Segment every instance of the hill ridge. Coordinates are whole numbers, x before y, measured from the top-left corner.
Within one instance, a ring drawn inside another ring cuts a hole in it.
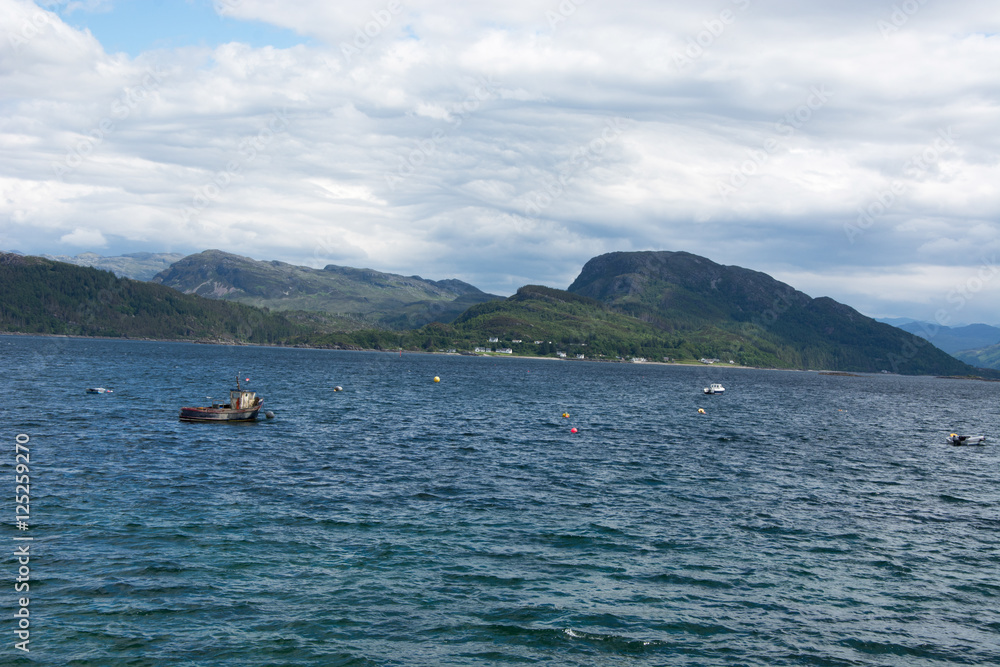
[[[588,261],[568,290],[595,298],[623,313],[639,316],[667,331],[699,331],[712,328],[738,335],[760,349],[782,349],[778,356],[793,367],[811,368],[824,367],[835,370],[962,374],[974,369],[907,331],[877,321],[829,297],[813,298],[760,271],[718,264],[706,258],[682,251],[607,252]]]
[[[280,311],[294,310],[345,315],[379,326],[396,329],[414,328],[433,321],[451,321],[472,304],[500,298],[456,279],[434,281],[415,276],[406,276],[364,268],[328,265],[321,269],[296,265],[276,260],[264,261],[212,249],[186,256],[155,276],[152,281],[190,294],[233,301]]]
[[[812,298],[761,272],[718,264],[690,253],[651,252],[606,254],[588,261],[569,290],[527,284],[510,297],[463,305],[451,323],[433,321],[418,327],[387,329],[382,321],[358,319],[346,327],[330,313],[291,311],[276,313],[248,305],[182,293],[165,285],[118,278],[109,272],[34,257],[0,254],[0,328],[16,332],[161,338],[194,338],[322,347],[469,351],[489,345],[521,354],[593,359],[637,358],[683,360],[718,359],[755,367],[974,376],[979,371],[953,358],[916,335],[876,321],[828,297]],[[223,276],[230,288],[274,289],[241,270],[247,265],[241,257],[210,250],[186,275],[206,287],[205,277]],[[351,282],[366,289],[382,280],[430,289],[424,278],[353,269],[369,282]],[[276,287],[288,291],[287,275],[281,273]],[[456,307],[461,295],[442,307]]]

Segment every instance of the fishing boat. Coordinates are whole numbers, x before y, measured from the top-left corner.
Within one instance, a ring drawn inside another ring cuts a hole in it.
[[[708,387],[704,388],[703,390],[705,394],[720,394],[724,392],[725,388],[719,383],[713,383]]]
[[[228,403],[214,402],[210,407],[181,407],[179,418],[182,421],[211,422],[239,422],[256,420],[263,403],[263,399],[257,396],[255,392],[243,390],[240,385],[239,378],[237,378],[237,388],[230,391],[230,399]]]

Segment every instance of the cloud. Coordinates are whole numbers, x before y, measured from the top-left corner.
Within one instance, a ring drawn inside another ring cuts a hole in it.
[[[773,276],[815,297],[828,296],[877,317],[892,317],[896,311],[884,310],[884,303],[901,304],[912,318],[949,326],[986,321],[993,322],[992,313],[1000,296],[1000,256],[995,253],[977,253],[958,267],[911,264],[896,266],[892,270],[855,268],[851,270],[835,269],[823,272],[777,271]],[[872,290],[872,285],[877,285],[878,291]]]
[[[59,242],[84,248],[102,248],[106,246],[107,242],[101,232],[95,229],[77,228],[72,232],[64,235],[60,237]]]
[[[89,32],[68,27],[58,16],[24,0],[0,0],[0,226],[11,247],[44,254],[53,238],[81,239],[92,229],[110,249],[126,253],[138,247],[193,252],[209,247],[301,264],[366,262],[371,268],[434,277],[459,277],[490,291],[510,293],[523,281],[566,287],[588,258],[606,251],[640,249],[688,250],[720,262],[798,277],[818,293],[842,292],[850,304],[883,314],[906,315],[935,280],[946,293],[948,269],[994,247],[998,216],[1000,65],[1000,9],[980,2],[926,3],[908,14],[863,2],[803,7],[798,3],[739,0],[710,6],[642,1],[615,6],[571,0],[539,4],[520,0],[489,7],[425,2],[220,1],[215,8],[230,21],[262,21],[314,39],[291,48],[255,47],[239,42],[110,55]],[[841,289],[846,275],[911,275],[917,266],[929,282],[899,280],[899,290],[883,291],[884,281],[852,281],[851,291]]]

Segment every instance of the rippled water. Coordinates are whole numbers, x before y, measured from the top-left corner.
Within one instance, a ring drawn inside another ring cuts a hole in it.
[[[12,623],[0,651],[4,664],[99,665],[887,665],[1000,664],[1000,470],[996,445],[955,448],[944,443],[948,432],[985,433],[1000,441],[1000,383],[893,376],[841,377],[799,372],[196,345],[0,336],[0,371],[8,399],[3,407],[4,466],[10,471],[16,433],[30,435],[32,516],[29,532],[3,523],[10,554],[16,537],[32,535],[31,653],[15,651]],[[250,424],[188,424],[177,421],[178,408],[225,396],[237,373],[249,378],[277,418]],[[16,607],[14,559],[8,559],[7,618]],[[711,380],[728,388],[722,396],[701,395]],[[85,395],[87,386],[114,387],[111,395]],[[14,481],[4,493],[11,515]]]

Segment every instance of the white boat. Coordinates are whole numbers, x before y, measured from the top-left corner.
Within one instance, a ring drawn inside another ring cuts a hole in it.
[[[713,383],[708,387],[704,388],[703,390],[705,394],[720,394],[724,392],[725,388],[721,384],[717,383]]]
[[[984,435],[959,435],[955,433],[951,433],[947,441],[951,444],[956,446],[977,444],[981,444],[985,442],[986,438]]]

